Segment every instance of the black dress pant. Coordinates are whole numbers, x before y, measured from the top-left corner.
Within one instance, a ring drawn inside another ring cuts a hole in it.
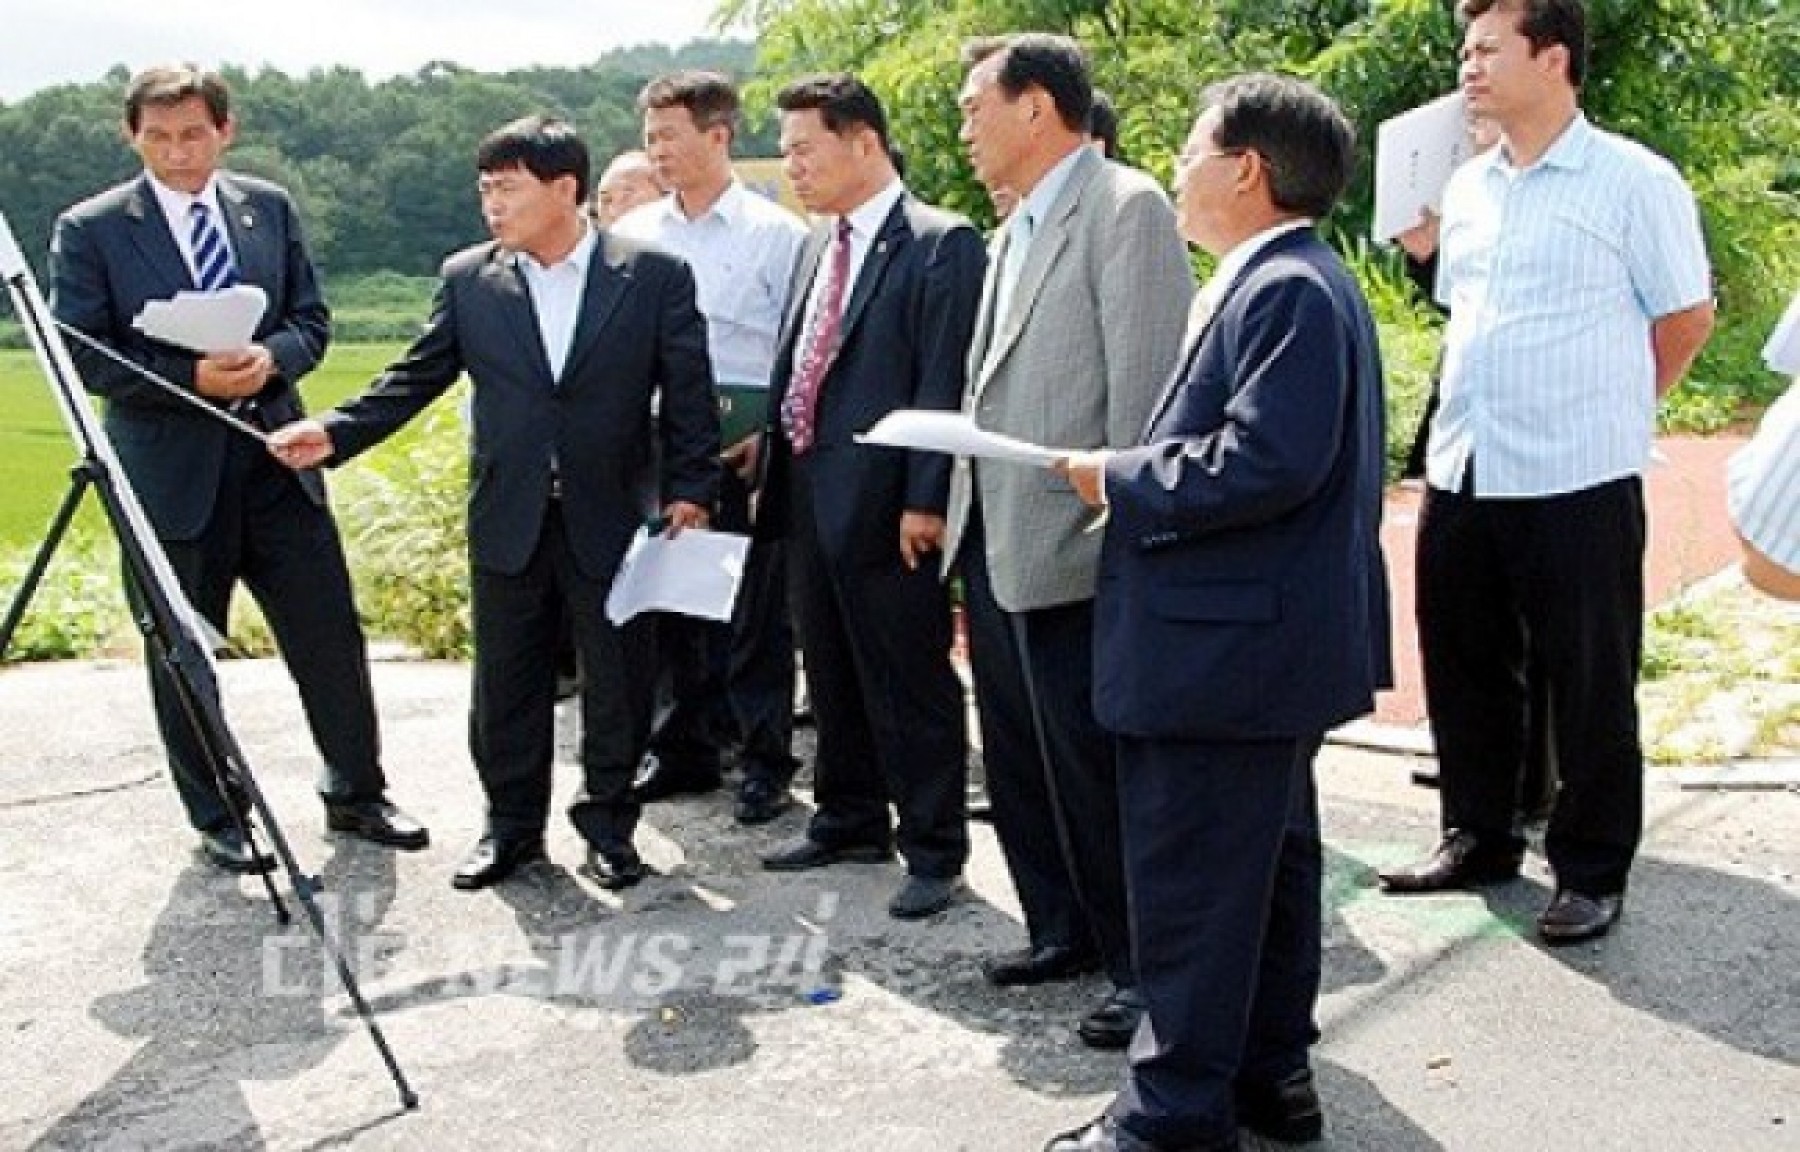
[[[563,619],[569,622],[582,666],[580,755],[583,786],[568,815],[590,846],[607,849],[628,844],[641,812],[629,789],[647,739],[652,695],[653,623],[643,616],[620,628],[606,620],[604,606],[609,584],[581,573],[568,546],[561,501],[551,501],[536,548],[522,572],[508,574],[477,566],[472,570],[473,672],[470,749],[487,799],[487,832],[510,839],[541,838],[547,821],[552,789],[556,656]]]
[[[806,667],[818,739],[814,778],[816,807],[808,838],[829,845],[896,843],[911,875],[936,878],[959,876],[970,852],[966,816],[967,738],[963,690],[949,659],[953,635],[949,596],[934,563],[908,570],[900,555],[897,519],[891,554],[863,557],[834,555],[819,536],[808,457],[799,456],[790,471],[791,526],[787,542],[792,601]],[[897,816],[890,833],[889,803]]]
[[[1642,760],[1635,693],[1642,645],[1645,516],[1641,480],[1631,476],[1577,492],[1533,499],[1494,499],[1430,488],[1422,510],[1417,553],[1417,614],[1430,721],[1439,759],[1443,826],[1470,832],[1483,844],[1516,852],[1525,844],[1517,824],[1526,733],[1528,660],[1548,669],[1549,726],[1561,783],[1546,835],[1546,854],[1560,886],[1589,894],[1622,893],[1642,833]]]
[[[718,623],[669,614],[659,617],[657,647],[663,700],[650,737],[650,748],[676,777],[706,778],[718,775],[728,748],[737,743],[746,778],[762,778],[778,789],[787,787],[797,766],[791,751],[796,674],[794,629],[788,605],[784,549],[779,542],[753,540],[731,623]],[[741,479],[726,469],[713,528],[725,532],[750,533],[749,490]]]
[[[1323,853],[1312,768],[1323,736],[1233,743],[1157,741],[1120,737],[1119,764],[1131,930],[1145,1017],[1129,1049],[1127,1082],[1109,1110],[1122,1127],[1159,1147],[1237,1147],[1234,1097],[1239,1086],[1266,1086],[1306,1066],[1318,1033],[1313,1015],[1321,978]]]
[[[1006,612],[995,600],[986,557],[985,532],[977,500],[960,547],[970,632],[970,643],[993,824],[1019,896],[1032,946],[1097,947],[1113,983],[1123,989],[1136,984],[1127,925],[1114,739],[1095,720],[1092,701],[1092,601],[1018,613]]]
[[[387,787],[379,759],[378,730],[364,635],[356,613],[349,574],[337,527],[329,511],[308,498],[295,476],[247,437],[232,438],[211,520],[200,539],[161,542],[177,581],[196,610],[222,634],[226,633],[230,595],[240,579],[259,605],[298,690],[309,729],[324,763],[317,789],[327,801],[346,802],[380,798]],[[221,829],[230,819],[208,755],[192,724],[171,673],[157,660],[147,662],[157,720],[177,790],[194,828]],[[142,601],[128,573],[126,588],[135,605]]]

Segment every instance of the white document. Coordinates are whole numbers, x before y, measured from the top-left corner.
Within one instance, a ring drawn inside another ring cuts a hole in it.
[[[1045,467],[1073,454],[1073,450],[1046,447],[980,429],[969,415],[959,412],[902,409],[889,413],[856,440],[860,443],[946,453],[960,456],[1007,461]]]
[[[608,620],[619,626],[645,611],[663,611],[721,622],[729,622],[742,577],[749,541],[748,536],[689,528],[672,538],[645,528],[634,539],[614,579],[605,605]]]
[[[1774,330],[1763,350],[1763,357],[1768,366],[1774,371],[1791,376],[1800,376],[1800,293],[1797,293]]]
[[[249,284],[239,284],[214,292],[184,291],[169,300],[149,302],[133,321],[133,326],[150,337],[203,355],[240,349],[249,344],[267,308],[267,295],[260,287]]]
[[[1458,91],[1382,122],[1377,128],[1374,212],[1371,232],[1373,240],[1383,243],[1420,222],[1424,209],[1438,210],[1451,173],[1472,155],[1464,97]]]

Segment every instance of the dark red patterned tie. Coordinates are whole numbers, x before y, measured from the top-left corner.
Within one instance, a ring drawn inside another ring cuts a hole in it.
[[[818,393],[836,350],[841,327],[844,298],[849,276],[852,228],[847,218],[839,218],[826,278],[808,321],[802,356],[781,409],[783,426],[795,455],[808,451],[814,442]]]

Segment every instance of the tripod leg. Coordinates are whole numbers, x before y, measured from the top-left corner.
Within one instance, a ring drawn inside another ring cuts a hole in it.
[[[56,549],[67,530],[89,485],[93,482],[89,464],[85,461],[71,469],[71,483],[29,568],[0,628],[0,657],[4,656],[31,600],[43,577]]]

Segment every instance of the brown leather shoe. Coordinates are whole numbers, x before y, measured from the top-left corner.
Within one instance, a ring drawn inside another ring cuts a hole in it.
[[[1522,861],[1522,853],[1516,850],[1492,851],[1483,846],[1472,833],[1452,829],[1425,860],[1411,867],[1379,872],[1378,877],[1382,891],[1391,894],[1416,894],[1465,889],[1482,885],[1503,883],[1518,877]]]
[[[1600,937],[1606,934],[1622,915],[1623,898],[1620,894],[1593,896],[1565,889],[1557,891],[1550,904],[1538,919],[1538,931],[1545,942],[1552,945],[1572,944]]]

